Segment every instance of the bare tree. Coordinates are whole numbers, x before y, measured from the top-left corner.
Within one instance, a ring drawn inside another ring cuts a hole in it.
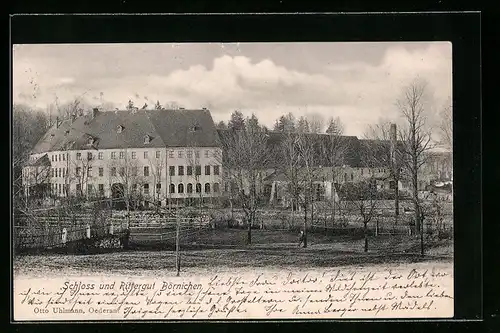
[[[400,130],[400,135],[403,158],[405,169],[411,181],[412,189],[412,198],[414,209],[414,215],[416,231],[421,233],[421,254],[424,254],[422,221],[421,210],[421,202],[419,196],[419,171],[426,162],[429,154],[427,154],[428,150],[432,148],[431,139],[431,134],[426,125],[425,108],[425,97],[427,86],[425,81],[414,80],[411,84],[404,88],[401,98],[397,100],[396,104],[405,122],[405,127]]]
[[[336,122],[332,119],[329,126],[327,138],[321,141],[322,156],[326,163],[326,165],[330,167],[331,179],[331,215],[332,227],[335,223],[335,185],[337,182],[340,172],[339,167],[345,164],[345,159],[348,149],[350,148],[348,139],[342,136],[343,132],[343,127],[340,122],[341,121]]]
[[[281,161],[279,168],[286,180],[286,192],[290,197],[292,213],[292,221],[294,221],[295,210],[299,208],[300,197],[302,190],[302,179],[303,175],[301,171],[302,164],[299,146],[298,142],[299,138],[295,133],[287,132],[285,138],[281,143],[279,147],[279,151],[275,153],[279,154]]]
[[[399,187],[398,185],[402,176],[401,171],[404,165],[403,158],[404,158],[400,143],[397,140],[397,136],[396,125],[382,119],[378,124],[370,125],[367,128],[364,135],[367,140],[371,140],[373,144],[366,148],[365,151],[376,164],[379,168],[381,166],[390,170],[390,177],[394,183],[395,203],[395,212],[396,224],[399,213]]]
[[[439,128],[440,129],[441,143],[451,150],[452,146],[453,137],[452,128],[452,106],[451,101],[449,98],[441,111],[440,116],[441,120]]]
[[[314,182],[318,168],[317,167],[317,152],[314,137],[303,133],[298,133],[297,147],[302,168],[302,181],[301,181],[303,189],[302,198],[302,203],[304,210],[304,221],[303,230],[304,232],[303,247],[306,248],[307,244],[308,208],[310,207],[311,219],[310,224],[313,224],[314,204],[314,195],[315,191],[314,186]]]
[[[116,191],[115,195],[121,200],[123,200],[127,213],[127,223],[130,224],[130,209],[136,207],[138,200],[142,199],[142,189],[138,188],[142,183],[143,177],[139,175],[139,164],[137,159],[133,158],[128,150],[126,149],[119,154],[123,153],[124,154],[117,159],[111,159],[108,164],[110,174],[108,175],[109,185],[111,191],[111,195],[113,198],[113,191]]]
[[[247,238],[247,243],[251,245],[251,228],[254,223],[257,209],[258,209],[258,193],[257,189],[260,178],[260,173],[266,166],[269,160],[269,155],[267,145],[267,134],[260,128],[249,127],[242,130],[232,130],[226,141],[226,155],[224,169],[229,170],[228,174],[232,179],[229,181],[236,183],[238,188],[238,193],[237,197],[245,214],[248,229]]]
[[[153,180],[154,184],[153,185],[154,191],[153,196],[155,204],[156,210],[159,211],[159,203],[162,199],[161,194],[161,181],[164,170],[166,165],[164,157],[161,151],[157,151],[154,156],[148,156],[148,162],[151,169],[151,173],[153,176]],[[159,153],[159,156],[156,154]],[[157,185],[160,184],[160,187]],[[165,190],[169,190],[168,188]]]
[[[376,197],[377,193],[376,184],[372,173],[368,181],[364,181],[353,184],[351,190],[350,197],[357,213],[361,220],[363,224],[364,242],[364,252],[368,252],[368,225],[372,220],[376,212],[377,205],[378,201]]]

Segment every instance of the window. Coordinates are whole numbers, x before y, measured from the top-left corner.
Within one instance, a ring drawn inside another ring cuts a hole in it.
[[[144,192],[144,194],[147,194],[145,195],[149,194],[149,184],[145,183],[143,186]]]
[[[116,152],[111,152],[111,159],[116,159]]]
[[[88,196],[91,196],[93,192],[93,185],[91,184],[87,184],[87,192]]]
[[[188,183],[187,186],[187,193],[193,193],[193,185],[190,183]]]
[[[148,151],[144,151],[143,155],[144,159],[148,159]]]
[[[120,159],[124,159],[125,155],[125,152],[121,151],[119,153],[119,157]]]
[[[201,166],[196,166],[195,169],[195,174],[197,175],[201,175]]]
[[[103,177],[104,173],[104,168],[100,167],[98,173],[99,171],[99,177]]]
[[[174,184],[170,184],[169,189],[169,193],[175,193],[175,186]]]
[[[120,167],[120,171],[119,172],[120,176],[125,176],[125,167]]]
[[[205,186],[205,193],[210,193],[210,183],[206,183]]]
[[[90,165],[87,169],[87,175],[88,177],[92,177],[92,168]]]
[[[214,166],[214,175],[219,175],[220,171],[219,166]]]
[[[214,183],[213,186],[213,191],[214,193],[218,193],[219,191],[219,183]]]
[[[210,175],[210,167],[211,166],[207,165],[205,167],[205,175]]]
[[[170,158],[174,158],[174,151],[172,150],[170,150],[168,156]]]
[[[59,154],[59,161],[62,161],[61,154]]]
[[[116,167],[112,167],[111,170],[111,176],[116,176]]]
[[[144,176],[149,176],[149,167],[148,166],[144,166]]]
[[[65,184],[64,191],[65,189],[65,193],[67,196],[70,192],[70,184]]]
[[[62,184],[58,184],[58,192],[60,196],[62,193]]]
[[[98,154],[98,158],[99,160],[103,160],[103,152],[99,152]]]
[[[66,157],[69,161],[69,153],[66,153]]]
[[[120,133],[123,131],[124,127],[120,125],[118,126],[117,127],[117,132]]]
[[[136,153],[134,150],[131,154],[131,158],[134,159],[136,159]]]
[[[201,185],[202,184],[198,183],[196,185],[196,193],[201,193]]]
[[[56,155],[51,155],[51,161],[54,161],[54,156]]]
[[[353,181],[354,177],[354,176],[351,172],[351,181]]]
[[[161,152],[160,151],[156,151],[156,157],[158,160],[161,156]]]
[[[191,176],[193,172],[192,168],[193,170],[192,166],[187,166],[187,175],[190,176]]]
[[[175,174],[175,166],[170,166],[169,169],[169,174],[170,176],[174,176]]]
[[[104,196],[104,184],[98,184],[99,195],[102,196]]]
[[[93,158],[92,153],[93,152],[88,152],[87,155],[87,160],[92,160],[92,156]]]
[[[161,192],[161,183],[157,183],[156,186],[156,192],[159,193]]]
[[[389,183],[389,188],[392,190],[396,189],[396,182],[393,180],[392,179]]]
[[[57,160],[57,155],[54,155],[54,158],[56,162]]]
[[[180,176],[184,175],[184,166],[178,166],[178,175]]]
[[[76,159],[79,160],[81,160],[81,153],[77,153],[76,155]]]
[[[344,182],[347,182],[347,173],[344,173]]]
[[[81,172],[81,167],[76,167],[76,175],[79,176],[80,176]]]
[[[200,157],[200,154],[198,150],[196,150],[195,153],[195,157],[198,158]]]
[[[151,140],[151,137],[148,135],[147,134],[144,138],[144,144],[149,144]]]
[[[55,168],[55,177],[58,177],[58,170],[59,169]]]
[[[55,169],[53,168],[51,168],[51,177],[55,177]]]
[[[205,157],[208,158],[209,158],[210,152],[210,150],[205,150]]]
[[[187,156],[188,158],[192,158],[193,152],[190,150],[187,151]]]
[[[82,189],[81,184],[76,184],[76,189],[77,195],[80,195],[82,191]]]
[[[137,172],[137,167],[132,167],[132,176],[137,176],[138,170]]]
[[[184,193],[184,185],[181,183],[182,184],[178,184],[178,193]]]

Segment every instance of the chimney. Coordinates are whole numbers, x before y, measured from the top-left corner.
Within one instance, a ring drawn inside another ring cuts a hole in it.
[[[59,118],[57,115],[56,120],[56,128],[59,128],[60,122],[59,123]]]
[[[98,108],[93,108],[92,113],[92,119],[94,119],[97,115],[99,111]]]
[[[390,125],[390,149],[391,161],[394,165],[396,161],[396,153],[395,155],[397,140],[397,131],[396,124],[392,123]]]

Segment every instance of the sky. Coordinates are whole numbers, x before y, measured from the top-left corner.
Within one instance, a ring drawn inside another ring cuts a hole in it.
[[[45,109],[57,100],[61,104],[77,97],[85,100],[87,105],[124,109],[130,99],[139,107],[146,103],[152,106],[158,99],[163,105],[174,102],[186,108],[209,108],[215,121],[227,121],[234,110],[240,110],[246,117],[255,112],[261,123],[271,128],[278,117],[291,111],[296,117],[319,114],[326,119],[339,116],[344,124],[345,135],[363,136],[367,125],[384,120],[401,121],[395,104],[404,87],[417,78],[427,82],[426,112],[430,125],[437,125],[439,112],[452,94],[452,44],[447,42],[434,42],[336,43],[276,43],[118,44],[47,44],[13,45],[13,102]]]

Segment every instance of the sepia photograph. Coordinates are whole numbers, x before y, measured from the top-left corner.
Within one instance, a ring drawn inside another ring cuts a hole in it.
[[[13,223],[12,227],[13,309],[15,321],[104,320],[172,320],[452,318],[454,314],[454,277],[452,43],[431,41],[421,42],[152,43],[64,44],[14,44],[12,51],[12,181]]]

